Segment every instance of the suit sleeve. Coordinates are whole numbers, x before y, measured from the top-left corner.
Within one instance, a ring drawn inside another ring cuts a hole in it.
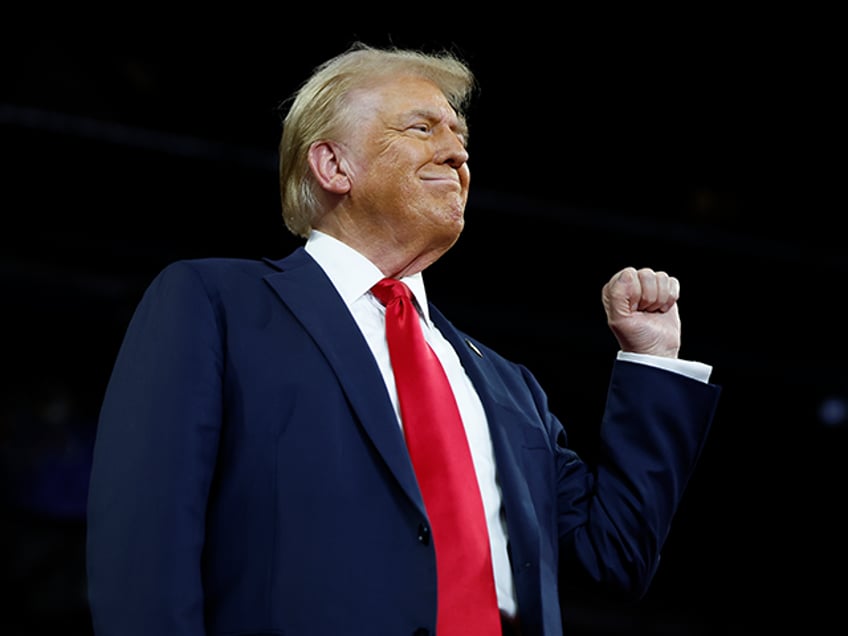
[[[586,576],[606,590],[632,598],[640,598],[645,594],[659,564],[660,554],[681,498],[700,455],[713,419],[720,390],[717,386],[705,383],[659,368],[619,360],[614,365],[601,428],[600,450],[597,465],[591,468],[566,449],[559,448],[558,489],[558,530],[560,538],[561,572],[565,584]]]
[[[88,504],[87,569],[90,605],[95,633],[99,636],[168,635],[193,636],[203,634],[203,594],[200,564],[204,538],[205,509],[217,452],[221,418],[221,382],[223,362],[220,325],[213,298],[187,264],[178,263],[163,270],[146,291],[131,320],[120,349],[104,397],[97,430]]]

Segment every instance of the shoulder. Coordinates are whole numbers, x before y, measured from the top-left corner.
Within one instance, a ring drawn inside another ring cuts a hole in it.
[[[163,267],[155,276],[154,283],[166,281],[173,282],[182,281],[186,283],[193,281],[214,285],[225,283],[230,280],[259,279],[268,274],[276,271],[271,262],[257,259],[218,257],[208,257],[204,258],[184,259],[171,262]]]
[[[270,263],[255,259],[215,257],[184,259],[171,262],[158,271],[149,285],[145,295],[170,302],[180,304],[205,297],[211,299],[227,296],[239,290],[246,294],[262,281],[262,278],[276,270]]]
[[[209,257],[182,259],[171,262],[159,272],[159,276],[178,275],[192,273],[196,275],[216,277],[241,276],[255,276],[260,277],[285,270],[308,265],[315,265],[314,261],[301,246],[280,259],[264,258]]]
[[[199,275],[215,275],[224,276],[242,273],[266,273],[274,270],[267,261],[254,259],[219,257],[208,257],[204,258],[184,259],[171,262],[162,269],[159,275],[176,275],[192,273]]]
[[[486,367],[490,367],[499,374],[509,376],[523,382],[528,370],[521,364],[507,358],[465,331],[457,327],[448,319],[431,302],[430,307],[431,318],[436,326],[457,350],[466,350],[469,354],[468,359]]]

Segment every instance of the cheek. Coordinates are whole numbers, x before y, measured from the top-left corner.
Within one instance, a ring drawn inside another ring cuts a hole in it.
[[[391,193],[409,193],[412,189],[410,180],[406,174],[399,168],[397,163],[387,162],[376,166],[374,171],[371,176],[371,184],[375,187],[377,191],[384,193],[385,196],[391,196]]]
[[[366,167],[370,173],[370,178],[372,182],[388,186],[399,181],[403,177],[405,172],[404,167],[408,165],[397,152],[384,151],[375,157]]]
[[[412,202],[420,199],[422,193],[415,190],[415,183],[398,168],[397,164],[379,163],[371,166],[365,179],[360,181],[360,194],[364,196],[371,206],[393,210],[397,210],[404,205],[408,205]]]

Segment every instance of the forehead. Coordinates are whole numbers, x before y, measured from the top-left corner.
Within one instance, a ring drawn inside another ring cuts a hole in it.
[[[402,117],[409,114],[424,113],[434,117],[456,119],[456,114],[442,91],[433,81],[419,76],[408,75],[381,78],[367,85],[352,91],[349,95],[349,104],[363,115],[371,114],[386,117]]]

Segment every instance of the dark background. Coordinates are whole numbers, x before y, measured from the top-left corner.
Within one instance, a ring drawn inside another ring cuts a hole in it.
[[[3,157],[0,244],[3,362],[0,444],[0,632],[7,634],[90,634],[84,588],[84,513],[87,472],[99,404],[124,328],[145,286],[166,262],[195,256],[281,257],[298,243],[282,226],[276,177],[277,107],[318,63],[360,38],[372,44],[452,49],[471,64],[482,87],[469,115],[472,186],[465,232],[456,247],[427,273],[430,297],[458,325],[536,372],[569,431],[573,445],[591,459],[615,343],[604,322],[599,288],[625,264],[666,269],[682,280],[683,356],[710,363],[724,391],[714,427],[673,526],[654,586],[639,605],[611,607],[591,598],[571,599],[567,627],[570,634],[757,634],[778,626],[818,634],[844,631],[845,565],[846,398],[845,284],[848,274],[841,191],[844,177],[844,46],[833,15],[787,13],[606,14],[593,17],[485,9],[489,23],[457,17],[446,7],[428,7],[388,28],[356,28],[329,6],[321,17],[349,25],[331,29],[311,19],[221,14],[183,22],[170,15],[57,20],[7,21],[2,46],[0,129]]]

